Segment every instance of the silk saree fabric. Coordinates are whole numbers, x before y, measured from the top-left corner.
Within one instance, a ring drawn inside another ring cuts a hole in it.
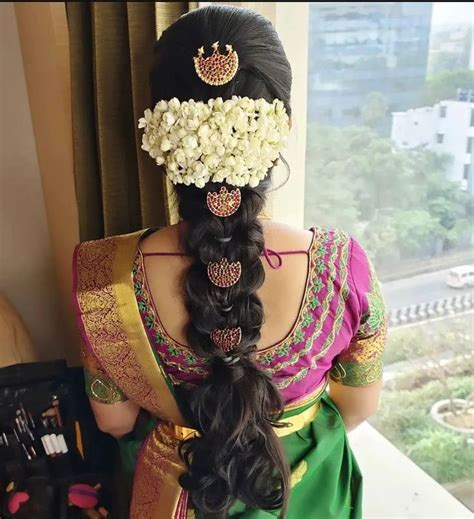
[[[325,389],[330,377],[338,383],[362,387],[379,380],[382,374],[382,355],[386,326],[386,312],[374,270],[361,246],[343,231],[315,228],[310,249],[306,289],[297,322],[289,335],[278,344],[257,352],[257,362],[272,376],[286,403],[284,419],[298,424],[281,439],[292,469],[292,490],[287,518],[292,519],[303,517],[353,519],[361,518],[362,478],[349,446],[341,416]],[[177,432],[187,430],[174,395],[175,385],[199,383],[208,373],[206,363],[189,348],[173,340],[162,326],[148,287],[139,245],[140,239],[154,229],[84,243],[77,246],[74,255],[74,282],[73,297],[84,346],[83,355],[89,397],[109,405],[130,398],[144,409],[149,418],[129,443],[122,442],[123,458],[128,460],[129,472],[134,474],[129,516],[133,519],[182,519],[201,516],[193,510],[188,494],[179,487],[178,477],[185,470],[177,451],[181,437]],[[237,501],[228,515],[233,519],[261,519],[279,516],[277,511],[250,510]]]

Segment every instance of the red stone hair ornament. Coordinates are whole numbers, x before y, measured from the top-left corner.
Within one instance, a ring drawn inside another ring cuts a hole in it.
[[[229,262],[227,258],[223,257],[219,262],[210,262],[207,267],[207,273],[210,280],[213,284],[221,288],[229,288],[239,281],[241,274],[241,264],[239,261],[233,262]]]
[[[198,48],[198,56],[193,58],[196,72],[199,77],[204,83],[215,86],[219,85],[223,85],[231,81],[237,72],[239,63],[238,53],[232,49],[232,45],[226,44],[227,55],[220,54],[219,49],[219,42],[212,43],[213,52],[211,56],[204,58],[204,47]]]
[[[222,186],[218,192],[208,192],[206,201],[209,209],[213,214],[219,217],[227,217],[235,213],[239,209],[241,202],[241,193],[239,188],[234,189],[229,192],[225,186]]]
[[[232,327],[228,327],[223,329],[215,329],[211,332],[210,337],[216,346],[224,352],[227,353],[237,347],[241,341],[242,336],[241,327],[230,328]]]

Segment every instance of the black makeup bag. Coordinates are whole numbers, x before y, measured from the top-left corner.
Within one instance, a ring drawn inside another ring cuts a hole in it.
[[[45,519],[68,519],[88,517],[83,510],[70,504],[69,492],[73,484],[84,484],[94,488],[100,501],[97,507],[109,512],[108,518],[116,517],[116,513],[113,509],[113,476],[116,457],[116,441],[98,430],[84,389],[82,368],[68,368],[63,360],[48,362],[18,364],[0,369],[0,519],[21,519],[26,518]],[[86,488],[83,493],[91,492]]]

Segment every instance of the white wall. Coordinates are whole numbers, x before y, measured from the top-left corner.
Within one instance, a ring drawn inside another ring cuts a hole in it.
[[[448,178],[455,181],[463,181],[464,164],[470,164],[470,158],[466,153],[467,138],[473,135],[474,128],[470,128],[471,111],[474,107],[474,103],[461,102],[455,101],[447,101],[440,104],[446,106],[446,118],[436,118],[436,132],[444,135],[443,143],[438,144],[435,140],[432,146],[433,151],[450,154],[453,159],[448,168]],[[434,110],[439,114],[439,105],[435,105]]]
[[[454,101],[443,101],[431,107],[426,107],[409,110],[405,112],[396,112],[392,114],[392,129],[391,138],[396,146],[402,148],[413,148],[424,145],[435,152],[450,155],[452,159],[446,168],[447,179],[463,183],[466,187],[466,183],[463,179],[465,164],[470,164],[471,156],[466,153],[467,139],[474,136],[474,127],[470,127],[471,112],[474,108],[474,103]],[[446,117],[440,117],[440,107],[446,107]],[[442,142],[438,142],[437,136],[442,135]]]
[[[433,107],[424,107],[417,109],[412,109],[405,112],[395,112],[392,116],[392,141],[399,147],[411,148],[423,145],[428,145],[432,143],[434,126]]]
[[[21,314],[32,336],[40,357],[47,360],[63,356],[64,326],[60,314],[59,302],[53,265],[40,177],[17,28],[13,2],[0,3],[0,291],[5,293]]]

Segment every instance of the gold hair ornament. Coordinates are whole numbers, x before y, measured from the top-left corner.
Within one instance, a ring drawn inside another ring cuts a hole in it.
[[[239,62],[238,53],[228,44],[226,45],[227,55],[220,54],[219,49],[219,41],[212,44],[213,52],[210,57],[204,58],[204,47],[198,48],[198,56],[193,58],[196,72],[200,79],[205,83],[214,86],[223,85],[231,81],[237,73]]]

